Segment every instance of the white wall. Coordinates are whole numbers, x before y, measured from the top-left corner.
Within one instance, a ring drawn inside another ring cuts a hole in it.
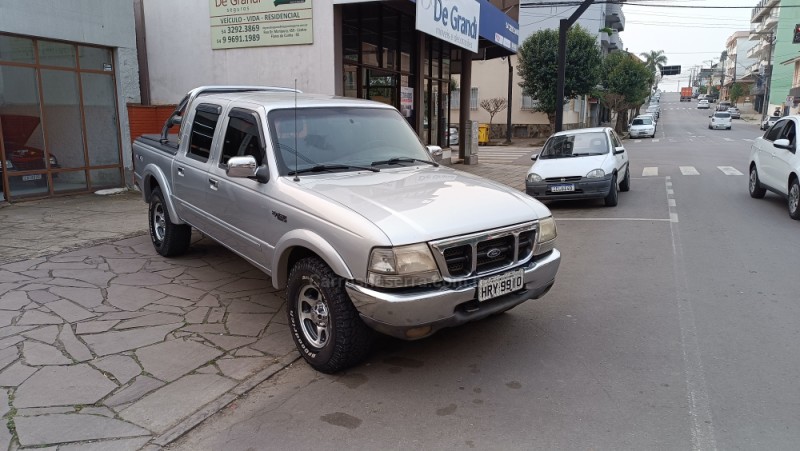
[[[297,88],[305,92],[334,94],[339,72],[335,63],[334,12],[331,0],[316,0],[312,1],[313,13],[313,44],[216,50],[211,50],[211,40],[209,4],[208,0],[144,0],[144,9],[152,104],[177,103],[187,91],[197,86],[218,84],[263,85],[292,87],[297,78]]]

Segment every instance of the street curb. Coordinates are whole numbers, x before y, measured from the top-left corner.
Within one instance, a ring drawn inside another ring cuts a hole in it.
[[[234,401],[244,395],[263,382],[300,359],[299,351],[292,351],[291,353],[279,359],[273,364],[249,378],[243,381],[215,400],[207,404],[199,410],[165,432],[153,439],[150,443],[163,447],[175,441],[210,417],[222,410]]]

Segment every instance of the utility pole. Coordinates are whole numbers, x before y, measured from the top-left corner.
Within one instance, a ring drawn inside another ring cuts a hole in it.
[[[507,56],[508,66],[508,87],[507,110],[507,126],[506,139],[505,144],[511,144],[512,132],[512,111],[513,79],[513,67],[511,61],[511,55]]]
[[[763,108],[762,123],[765,118],[769,113],[770,104],[769,101],[770,89],[772,70],[771,61],[773,41],[773,34],[771,31],[768,36],[768,54],[767,65],[765,69],[765,76],[767,76],[765,84],[765,94],[764,101],[765,107]]]
[[[566,54],[567,31],[595,0],[583,0],[583,2],[569,18],[560,20],[559,29],[558,58],[557,88],[556,95],[555,128],[555,132],[560,132],[563,128],[563,116],[565,88]]]

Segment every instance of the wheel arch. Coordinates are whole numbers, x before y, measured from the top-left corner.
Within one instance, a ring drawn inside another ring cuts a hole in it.
[[[142,188],[144,199],[147,203],[150,203],[153,191],[158,187],[163,195],[163,200],[168,210],[170,221],[174,224],[185,224],[178,214],[173,201],[172,192],[166,176],[160,168],[154,164],[150,164],[145,167],[143,171],[143,184]]]
[[[274,289],[285,289],[291,267],[298,261],[307,257],[318,257],[323,261],[340,277],[350,280],[354,279],[352,272],[339,253],[329,242],[318,235],[308,230],[292,230],[281,239],[275,249],[272,264],[272,272],[271,277]]]

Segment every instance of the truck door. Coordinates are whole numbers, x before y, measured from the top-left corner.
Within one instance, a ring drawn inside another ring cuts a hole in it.
[[[191,120],[186,125],[190,127],[188,135],[182,131],[181,139],[189,141],[183,144],[172,166],[172,176],[175,201],[180,217],[196,228],[207,233],[209,226],[209,214],[205,207],[207,205],[206,196],[210,182],[209,177],[210,158],[213,140],[221,112],[221,106],[213,104],[203,103],[197,105],[186,120]]]
[[[241,254],[266,268],[270,267],[274,244],[268,235],[275,221],[272,215],[274,201],[270,194],[275,183],[261,183],[252,178],[229,177],[226,173],[228,160],[232,157],[241,156],[254,156],[259,167],[267,164],[264,135],[259,115],[255,111],[233,107],[225,120],[224,136],[219,154],[211,170],[212,178],[217,181],[217,187],[210,190],[208,204],[224,236],[224,242]]]

